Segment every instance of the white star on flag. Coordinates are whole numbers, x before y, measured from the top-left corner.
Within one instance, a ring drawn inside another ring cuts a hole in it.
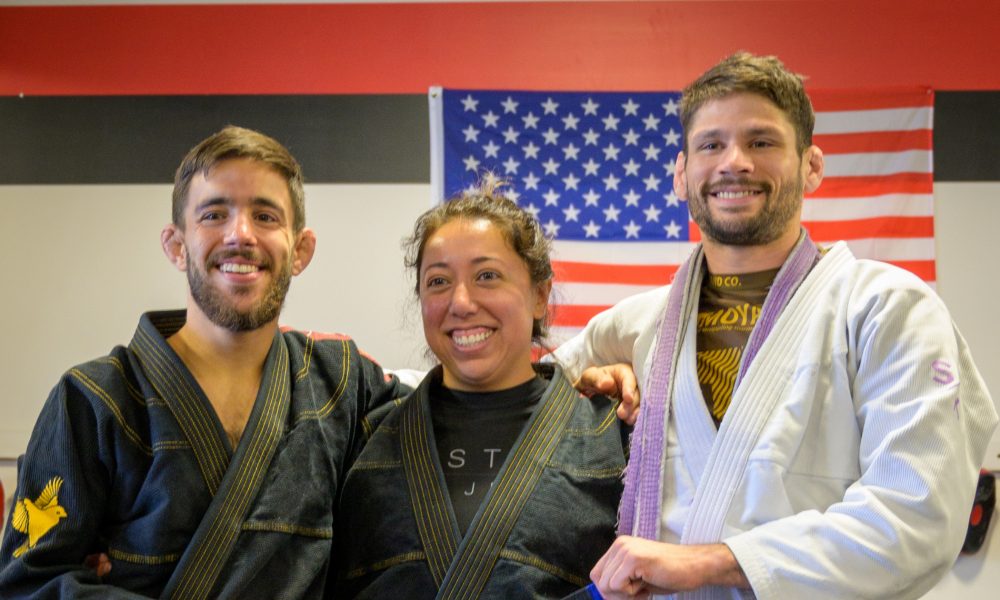
[[[528,145],[521,148],[525,154],[525,159],[532,158],[538,159],[538,154],[540,147],[534,145],[533,141],[529,141]]]
[[[495,114],[491,110],[485,115],[481,115],[485,123],[485,127],[496,127],[500,116]]]
[[[617,125],[621,120],[617,118],[610,112],[607,118],[601,119],[605,125],[605,131],[612,129],[617,130]]]
[[[588,225],[584,225],[583,227],[586,233],[586,237],[598,237],[601,227],[600,225],[595,224],[593,220],[591,220]]]
[[[474,142],[478,142],[478,135],[480,132],[480,130],[475,129],[473,125],[470,124],[467,128],[461,131],[465,134],[465,141],[467,142],[471,141]]]
[[[524,208],[525,212],[526,212],[532,215],[532,217],[537,219],[539,213],[541,209],[537,207],[531,202],[527,207]]]
[[[625,175],[628,176],[630,175],[635,176],[639,176],[639,170],[642,164],[635,162],[635,159],[630,158],[628,163],[623,166],[625,170]]]
[[[681,134],[676,132],[671,128],[668,133],[662,135],[665,139],[665,146],[674,145],[679,145]]]
[[[540,118],[533,115],[533,113],[529,111],[528,115],[521,117],[525,125],[524,124],[525,129],[531,128],[533,129],[537,129],[537,124]]]
[[[605,161],[612,160],[618,161],[618,154],[622,150],[616,147],[611,142],[603,151],[605,154]]]
[[[556,111],[559,105],[559,103],[554,102],[550,96],[547,101],[541,104],[544,110],[544,114],[557,114]]]
[[[586,201],[586,206],[598,206],[598,201],[602,195],[594,192],[593,188],[590,188],[589,192],[582,196]]]
[[[512,126],[509,126],[507,130],[502,133],[505,139],[505,143],[517,143],[518,136],[520,135],[520,132],[514,130]]]
[[[461,100],[465,111],[471,111],[475,112],[479,101],[473,99],[470,93],[465,99]]]
[[[668,102],[662,105],[665,110],[665,116],[674,115],[678,115],[679,105],[671,98]]]
[[[571,112],[567,116],[561,119],[564,124],[564,129],[567,130],[571,129],[576,130],[580,119],[576,118]]]
[[[463,159],[464,164],[465,163],[467,171],[476,171],[480,163],[480,161],[476,159],[472,154],[467,158]]]
[[[600,105],[599,103],[595,103],[591,98],[588,98],[588,102],[581,104],[581,106],[584,110],[584,115],[592,115],[597,116],[597,110]]]
[[[522,179],[525,183],[525,189],[533,189],[538,190],[537,186],[541,179],[537,177],[530,171],[528,176]]]
[[[573,173],[569,173],[568,177],[561,179],[565,184],[567,190],[571,189],[578,190],[578,184],[581,180],[575,177]]]
[[[638,146],[638,141],[641,136],[632,129],[630,128],[628,132],[621,135],[625,140],[625,145],[631,145]]]
[[[618,216],[621,212],[621,210],[617,209],[613,204],[609,204],[608,208],[603,210],[606,217],[606,222],[612,221],[618,221]]]
[[[588,175],[597,176],[600,165],[599,163],[595,162],[593,158],[590,158],[587,163],[582,163],[585,170],[585,176]]]
[[[667,194],[663,196],[666,201],[667,207],[674,206],[679,206],[679,198],[676,194],[673,189]]]
[[[591,127],[587,133],[582,134],[585,140],[585,145],[598,145],[597,141],[601,134],[599,132],[595,132]]]
[[[553,175],[558,175],[558,168],[560,165],[560,163],[555,162],[551,156],[548,161],[542,164],[545,170],[546,175],[552,174]]]
[[[545,145],[552,144],[557,146],[557,141],[560,134],[550,127],[548,131],[541,133],[545,140]]]
[[[547,235],[551,237],[556,237],[561,226],[561,225],[555,223],[553,219],[550,219],[549,222],[543,225],[545,229]]]
[[[577,160],[580,149],[575,146],[571,141],[567,146],[562,149],[565,156],[565,160]]]
[[[648,178],[642,180],[646,185],[646,191],[658,191],[658,186],[662,180],[657,178],[651,173]]]
[[[658,156],[661,150],[654,145],[655,144],[650,143],[650,145],[642,150],[645,153],[647,161],[654,160],[652,161],[658,160]]]
[[[513,100],[511,96],[508,96],[507,101],[500,103],[504,108],[504,114],[511,113],[516,114],[516,110],[519,103]]]
[[[659,215],[662,211],[656,208],[652,205],[650,205],[649,208],[643,211],[646,215],[647,219],[646,220],[647,222],[652,221],[659,221]]]
[[[570,204],[568,208],[563,210],[565,217],[566,222],[571,221],[578,221],[578,217],[580,210],[575,208],[573,204]]]
[[[542,195],[546,201],[546,206],[550,205],[554,206],[558,206],[557,200],[561,195],[550,188],[549,192]]]
[[[669,163],[664,164],[663,166],[666,172],[666,176],[674,176],[676,167],[676,162],[673,158]]]
[[[510,200],[516,204],[521,194],[514,189],[510,188],[503,193],[505,197]]]
[[[642,121],[645,125],[645,131],[651,130],[655,131],[658,129],[658,125],[661,120],[662,119],[656,118],[651,112],[648,117]]]
[[[614,174],[608,174],[610,175],[602,180],[606,186],[606,191],[613,189],[617,191],[618,189],[618,185],[621,180],[615,177]]]
[[[641,198],[641,194],[635,193],[634,189],[630,189],[628,194],[624,194],[623,197],[626,201],[626,206],[634,206],[638,207],[638,202]]]
[[[640,105],[633,102],[633,101],[630,97],[627,103],[621,105],[624,110],[624,115],[629,115],[638,116],[637,111]]]
[[[505,168],[505,174],[517,174],[517,169],[521,163],[514,160],[513,156],[510,156],[506,162],[502,163]]]
[[[670,224],[663,227],[666,231],[667,238],[679,238],[680,236],[681,226],[677,224],[674,220],[671,220]]]
[[[482,146],[486,157],[490,157],[497,158],[500,147],[493,142],[491,139],[487,145]]]
[[[640,229],[641,231],[642,226],[635,223],[634,220],[630,220],[629,224],[624,226],[626,233],[626,238],[638,238]]]

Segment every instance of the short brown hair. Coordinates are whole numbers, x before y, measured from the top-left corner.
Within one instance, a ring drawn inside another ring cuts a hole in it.
[[[741,50],[722,60],[683,90],[680,108],[680,118],[684,132],[684,152],[688,152],[688,132],[698,110],[708,101],[743,92],[754,93],[770,100],[786,115],[796,131],[797,150],[800,155],[811,145],[815,118],[811,103],[803,87],[802,76],[789,72],[780,60],[773,56],[757,57]]]
[[[530,214],[521,209],[512,201],[500,195],[498,190],[503,183],[491,174],[487,174],[477,188],[465,192],[423,213],[415,223],[412,235],[403,240],[403,247],[406,253],[405,266],[414,270],[416,277],[415,293],[420,294],[420,271],[426,244],[439,229],[451,221],[460,220],[489,220],[526,265],[532,285],[538,286],[553,279],[554,275],[550,260],[550,242],[545,236],[537,220]],[[540,346],[548,331],[548,308],[542,318],[533,320],[532,340]]]
[[[286,148],[274,139],[255,131],[230,125],[200,143],[186,155],[175,174],[172,204],[172,221],[178,228],[184,229],[184,213],[191,181],[197,173],[207,173],[219,163],[229,159],[245,158],[257,161],[279,172],[286,180],[293,211],[292,229],[296,234],[305,227],[305,207],[302,170],[296,160]]]

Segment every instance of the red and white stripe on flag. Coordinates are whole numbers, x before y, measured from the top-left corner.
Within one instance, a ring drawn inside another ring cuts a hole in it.
[[[932,142],[933,92],[928,89],[906,89],[902,90],[816,91],[809,93],[817,116],[813,141],[825,154],[825,177],[819,189],[805,197],[802,220],[815,242],[826,245],[844,239],[856,257],[884,261],[911,271],[933,287],[936,282],[934,235]],[[556,281],[552,300],[554,319],[550,342],[554,347],[579,332],[593,316],[629,296],[670,283],[673,274],[700,238],[698,227],[692,222],[688,242],[617,242],[553,241],[553,255]]]

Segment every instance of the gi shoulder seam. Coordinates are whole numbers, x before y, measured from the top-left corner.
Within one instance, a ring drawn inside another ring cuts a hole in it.
[[[100,399],[111,411],[128,438],[144,453],[150,456],[154,455],[152,447],[144,442],[141,436],[126,423],[120,409],[112,397],[95,382],[78,369],[75,368],[70,370],[69,374]]]
[[[125,552],[108,546],[107,554],[112,558],[138,564],[152,565],[156,565],[174,563],[179,561],[181,557],[181,553],[171,554],[159,556],[138,554]]]
[[[117,357],[111,356],[97,359],[93,362],[112,364],[122,375],[122,379],[128,390],[132,398],[141,404],[145,406],[147,401],[139,390],[130,382],[121,362]]]
[[[309,528],[278,522],[248,521],[243,524],[241,529],[245,531],[256,531],[285,533],[294,534],[324,539],[332,539],[333,535],[333,528]]]

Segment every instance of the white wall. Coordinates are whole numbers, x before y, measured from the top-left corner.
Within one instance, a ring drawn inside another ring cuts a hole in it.
[[[0,208],[7,224],[0,238],[0,256],[4,257],[3,290],[0,306],[0,459],[11,459],[24,451],[31,427],[51,387],[68,367],[107,353],[113,345],[128,343],[140,315],[146,310],[184,307],[184,278],[166,261],[159,246],[159,231],[169,218],[170,185],[106,185],[102,186],[0,186]],[[429,185],[312,185],[307,185],[308,225],[317,231],[319,243],[313,263],[293,284],[281,322],[298,328],[347,333],[386,367],[421,367],[423,345],[417,310],[410,303],[410,280],[404,277],[399,240],[408,233],[416,216],[429,207]],[[995,263],[1000,257],[1000,238],[994,228],[1000,221],[1000,183],[935,184],[938,290],[967,339],[989,388],[1000,395],[1000,321],[994,308],[1000,300],[1000,277]],[[928,598],[993,598],[1000,587],[1000,541],[972,557],[964,557]],[[0,460],[0,477],[10,499],[14,492],[16,472],[13,460]],[[1000,471],[1000,435],[995,435],[988,458],[991,469]]]

